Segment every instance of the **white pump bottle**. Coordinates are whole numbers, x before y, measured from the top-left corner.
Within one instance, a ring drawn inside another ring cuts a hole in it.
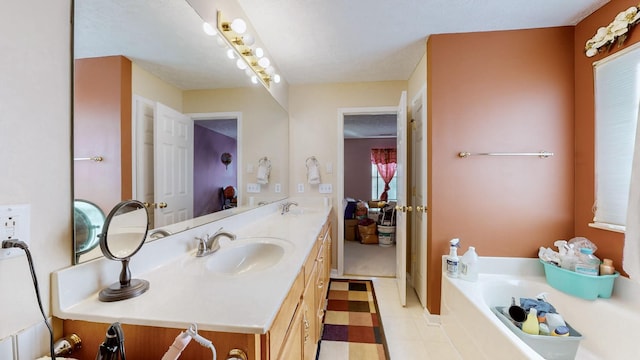
[[[459,258],[457,255],[457,249],[459,246],[459,238],[455,238],[450,240],[450,250],[449,254],[446,259],[447,267],[446,272],[449,277],[456,278],[459,276]]]

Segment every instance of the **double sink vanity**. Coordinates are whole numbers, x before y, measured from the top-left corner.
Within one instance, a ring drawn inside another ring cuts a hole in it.
[[[93,359],[110,323],[120,322],[124,331],[126,352],[133,359],[160,359],[179,333],[195,324],[200,335],[212,341],[217,349],[218,359],[226,359],[231,349],[240,349],[251,359],[314,359],[320,334],[331,266],[331,208],[322,205],[322,199],[304,199],[284,215],[280,211],[283,202],[265,205],[225,219],[146,243],[132,259],[130,265],[132,276],[149,281],[149,289],[142,295],[122,301],[104,302],[98,299],[99,290],[118,280],[119,263],[100,258],[55,272],[52,276],[53,315],[62,322],[64,334],[76,333],[83,340],[83,348],[72,355],[79,359]],[[215,233],[221,228],[235,235],[235,240],[220,236],[220,249],[205,256],[197,257],[198,239]],[[211,357],[211,351],[192,341],[182,354],[183,359],[198,359]]]

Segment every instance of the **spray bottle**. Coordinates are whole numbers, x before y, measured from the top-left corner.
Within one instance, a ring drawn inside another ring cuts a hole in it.
[[[457,278],[459,274],[459,258],[457,255],[457,249],[459,246],[459,238],[454,238],[450,240],[450,250],[449,254],[446,259],[447,267],[446,272],[448,277]]]

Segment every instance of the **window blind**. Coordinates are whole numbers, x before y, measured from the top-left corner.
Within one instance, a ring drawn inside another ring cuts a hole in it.
[[[595,162],[596,198],[594,222],[597,227],[608,227],[619,228],[625,226],[634,147],[640,97],[640,47],[636,47],[621,55],[606,59],[594,67],[595,89]]]

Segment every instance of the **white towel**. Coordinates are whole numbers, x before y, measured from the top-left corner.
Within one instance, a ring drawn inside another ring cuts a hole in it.
[[[258,166],[257,175],[257,183],[260,184],[267,184],[269,175],[268,169],[266,165],[262,164]]]
[[[269,180],[270,173],[271,167],[271,163],[268,159],[267,157],[264,157],[259,160],[258,165],[257,176],[257,180],[256,180],[258,184],[267,184]]]
[[[308,175],[307,173],[308,179],[308,183],[311,184],[319,184],[320,182],[320,175],[318,167],[316,163],[313,163],[309,165],[308,170]]]

